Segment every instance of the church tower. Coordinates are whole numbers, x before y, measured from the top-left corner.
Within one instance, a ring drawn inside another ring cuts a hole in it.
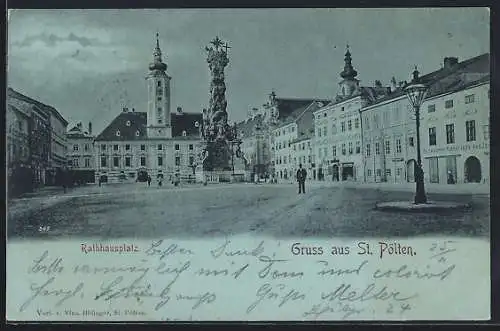
[[[345,60],[344,58],[345,63],[344,68],[340,75],[344,79],[340,83],[340,90],[338,94],[342,97],[349,97],[358,89],[359,85],[359,81],[355,78],[357,75],[357,71],[353,68],[351,54],[349,50],[349,45],[347,45],[347,50],[345,54]]]
[[[150,138],[172,138],[172,130],[170,120],[170,104],[171,100],[170,83],[171,77],[166,73],[167,65],[162,62],[162,54],[159,45],[159,36],[157,32],[156,37],[156,46],[153,53],[153,63],[150,63],[149,68],[149,73],[146,78],[147,82],[148,92],[147,130],[147,136]]]

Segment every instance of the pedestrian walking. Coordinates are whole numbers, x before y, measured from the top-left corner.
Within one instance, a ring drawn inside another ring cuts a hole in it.
[[[102,181],[101,175],[100,177],[99,175],[98,182],[99,187],[101,187]]]
[[[302,164],[299,164],[299,168],[297,172],[296,177],[299,187],[299,194],[303,193],[304,195],[305,191],[305,182],[307,175],[306,169],[302,168]]]
[[[148,184],[148,188],[151,184],[151,178],[148,174],[147,180]]]

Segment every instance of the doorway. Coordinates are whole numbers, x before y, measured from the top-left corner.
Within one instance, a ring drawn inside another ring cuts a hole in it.
[[[470,156],[472,157],[467,158],[465,162],[465,178],[468,183],[474,182],[478,183],[481,182],[481,168],[480,161],[474,156]]]

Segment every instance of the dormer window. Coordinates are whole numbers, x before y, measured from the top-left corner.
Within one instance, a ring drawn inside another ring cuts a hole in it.
[[[116,136],[119,137],[120,137],[121,133],[120,134],[120,130],[117,130],[116,132]]]
[[[137,130],[135,134],[137,137],[140,136],[140,132]]]
[[[185,137],[187,135],[186,130],[183,130],[182,132],[182,136]]]
[[[131,123],[128,119],[126,122],[126,126],[128,126],[128,128],[131,124]]]

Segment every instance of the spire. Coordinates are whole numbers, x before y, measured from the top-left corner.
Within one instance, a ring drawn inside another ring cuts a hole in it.
[[[357,71],[353,69],[351,54],[349,50],[349,47],[348,43],[346,47],[345,60],[344,58],[345,64],[344,69],[340,74],[341,77],[345,79],[350,79],[350,80],[354,79],[357,75]]]
[[[162,55],[161,50],[159,44],[159,34],[157,31],[156,36],[156,46],[153,52],[153,63],[150,64],[149,67],[150,70],[155,70],[166,71],[167,67],[167,65],[166,64],[162,62]]]

